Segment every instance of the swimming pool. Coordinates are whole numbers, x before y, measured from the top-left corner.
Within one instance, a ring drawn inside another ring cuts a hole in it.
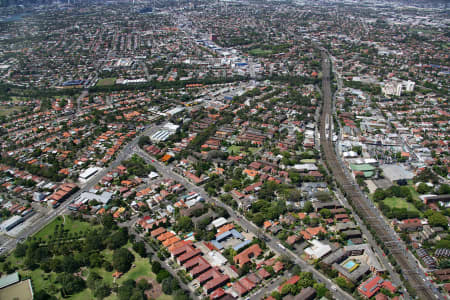
[[[353,268],[356,264],[357,263],[352,260],[347,261],[343,266],[345,267],[345,268],[349,270]]]

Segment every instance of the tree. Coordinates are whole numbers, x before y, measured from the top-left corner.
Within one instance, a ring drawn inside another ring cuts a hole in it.
[[[328,209],[324,208],[319,211],[319,212],[322,217],[326,219],[330,218],[331,216],[331,211]]]
[[[173,299],[176,300],[188,300],[190,299],[188,295],[190,294],[181,289],[179,289],[175,291],[173,295]]]
[[[417,188],[417,192],[421,194],[427,194],[432,188],[425,183],[423,183],[423,182],[419,184]]]
[[[34,293],[34,300],[57,300],[57,298],[55,296],[47,294],[44,290],[41,290]]]
[[[271,296],[277,300],[281,300],[282,299],[282,295],[277,291],[273,291],[271,294]]]
[[[120,249],[114,251],[113,256],[113,264],[114,268],[120,272],[124,273],[128,271],[131,267],[131,265],[135,259],[133,255],[129,250],[124,248],[120,248]]]
[[[141,290],[144,291],[150,289],[152,287],[147,280],[143,278],[144,279],[142,279],[137,283],[136,287]]]
[[[167,270],[163,269],[161,269],[158,273],[156,279],[158,283],[160,283],[165,279],[170,277],[171,276],[169,272]]]
[[[304,204],[303,210],[308,213],[312,212],[313,210],[312,202],[308,201]]]
[[[374,194],[373,193],[373,198],[376,202],[384,200],[386,197],[386,195],[383,189],[377,188]]]
[[[345,278],[341,277],[339,277],[335,279],[335,280],[338,285],[338,286],[347,291],[351,292],[353,290],[354,286],[352,283],[348,282]]]
[[[180,216],[177,221],[175,228],[178,231],[189,232],[193,230],[194,227],[191,218],[187,216]]]
[[[177,279],[171,278],[173,277],[168,277],[162,281],[162,289],[165,294],[170,295],[176,290],[180,287],[179,286],[176,280]]]
[[[441,226],[445,228],[449,227],[448,226],[448,222],[447,219],[444,215],[439,212],[434,212],[428,219],[430,225],[434,227],[435,226]]]
[[[143,147],[145,145],[150,144],[150,140],[149,136],[144,135],[140,137],[138,143],[140,147]]]
[[[115,229],[117,228],[117,225],[115,221],[114,220],[113,216],[110,214],[105,214],[101,219],[101,223],[103,224],[104,228]]]
[[[448,259],[443,259],[445,260],[441,260],[439,263],[439,268],[443,269],[450,268],[450,260]]]
[[[254,213],[252,220],[255,224],[255,225],[259,227],[263,225],[263,224],[266,219],[266,218],[263,213],[256,213],[255,215]]]
[[[111,249],[117,249],[125,245],[128,241],[129,237],[127,228],[121,228],[113,234],[111,236],[108,243],[108,247]]]
[[[305,288],[313,285],[314,284],[314,280],[312,274],[313,273],[307,272],[302,272],[301,271],[300,276],[299,284],[301,288]]]
[[[24,257],[26,255],[27,245],[24,243],[19,243],[16,248],[14,252],[14,255],[18,258]]]
[[[57,278],[57,283],[58,281],[61,285],[61,293],[63,297],[67,296],[72,295],[81,291],[85,288],[85,282],[82,278],[66,273],[61,273]]]
[[[109,285],[105,283],[100,283],[95,289],[93,294],[94,294],[95,297],[99,299],[103,299],[107,297],[111,294],[111,289]]]
[[[293,286],[292,284],[286,284],[282,287],[281,291],[281,295],[284,296],[290,293]]]
[[[79,268],[79,265],[77,261],[70,255],[66,255],[68,256],[64,256],[63,259],[62,266],[63,264],[63,270],[67,273],[72,273],[76,272]]]
[[[152,266],[152,272],[156,274],[160,272],[159,271],[161,270],[161,264],[157,261],[153,261]]]
[[[89,266],[93,268],[97,267],[101,267],[103,263],[103,259],[99,253],[92,253],[89,257]]]
[[[89,232],[86,237],[85,242],[85,247],[86,251],[101,250],[105,249],[104,248],[103,240],[103,236],[95,230],[93,231],[89,231]]]
[[[134,286],[125,284],[123,284],[118,290],[118,298],[121,300],[129,300],[133,294]],[[133,282],[134,284],[134,281]]]
[[[141,241],[133,244],[133,250],[138,253],[141,257],[146,257],[147,255],[147,251],[145,245],[146,244],[142,241]]]
[[[291,202],[297,202],[301,200],[302,196],[301,190],[299,189],[291,189],[288,194],[287,196],[287,200]]]
[[[100,275],[93,271],[91,271],[87,279],[87,287],[92,290],[96,290],[95,289],[99,283],[101,283],[102,278]]]
[[[313,286],[317,293],[317,298],[319,298],[324,297],[328,290],[325,285],[326,284],[320,283],[315,283]]]
[[[446,194],[450,194],[450,185],[448,184],[441,184],[437,192],[437,193],[441,195]]]

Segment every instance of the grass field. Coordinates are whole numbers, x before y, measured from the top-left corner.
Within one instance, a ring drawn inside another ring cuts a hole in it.
[[[41,230],[37,233],[35,235],[36,238],[40,238],[44,240],[54,233],[55,227],[64,223],[64,228],[68,230],[69,230],[70,233],[76,233],[84,231],[94,228],[89,223],[85,222],[75,221],[68,217],[62,218],[64,217],[58,217],[50,223],[48,224]]]
[[[7,259],[8,263],[19,267],[19,273],[22,279],[31,278],[33,289],[35,291],[44,290],[51,295],[55,295],[58,299],[62,299],[60,292],[61,285],[56,283],[57,273],[45,273],[42,269],[28,270],[23,270],[23,258],[17,258],[13,255],[9,255]],[[64,222],[64,228],[69,230],[70,234],[94,228],[100,228],[100,224],[93,227],[90,223],[73,220],[67,216],[64,218],[57,218],[46,226],[34,236],[44,240],[48,239],[53,233],[56,226],[61,226]],[[129,279],[135,280],[141,277],[147,277],[156,280],[156,275],[151,270],[151,266],[147,258],[140,257],[136,252],[132,250],[132,245],[129,241],[124,247],[130,250],[135,257],[134,266],[118,280],[115,282],[120,285],[125,281]],[[90,272],[95,272],[101,276],[104,282],[112,286],[114,279],[112,276],[113,272],[108,272],[103,268],[85,268],[82,272],[83,276],[87,277]],[[87,288],[80,292],[65,299],[77,300],[94,299],[92,291]],[[112,263],[113,250],[106,249],[100,252],[105,261]],[[170,295],[163,294],[156,299],[163,300],[170,300],[174,298]],[[112,294],[105,299],[110,300],[118,300],[117,294]],[[62,255],[57,257],[61,259]]]
[[[96,85],[99,86],[110,86],[115,84],[116,78],[103,78],[98,81]]]
[[[245,147],[235,145],[228,147],[228,152],[231,154],[236,155],[241,153],[244,152]],[[253,154],[259,150],[261,148],[255,147],[249,147],[248,150],[250,152]]]
[[[268,56],[274,53],[272,52],[274,51],[267,49],[269,50],[265,50],[258,48],[254,49],[253,49],[249,51],[249,54],[256,56]]]
[[[45,290],[50,293],[53,289],[56,293],[59,290],[60,286],[52,283],[56,280],[57,275],[53,272],[49,273],[45,273],[44,271],[40,269],[35,269],[37,270],[29,271],[30,270],[24,271],[19,271],[21,278],[31,278],[33,289],[35,291],[41,290]]]
[[[228,151],[230,154],[234,154],[235,155],[241,153],[241,149],[244,147],[234,145],[232,147],[231,145],[228,149]]]
[[[262,148],[254,147],[249,147],[248,150],[253,154]]]
[[[20,112],[21,108],[20,106],[12,106],[14,107],[8,106],[0,106],[0,116],[8,116],[16,112]]]
[[[147,258],[142,258],[137,254],[133,251],[132,251],[136,258],[134,263],[135,267],[133,268],[118,280],[118,283],[121,283],[129,279],[131,279],[135,280],[138,278],[143,276],[153,278],[151,279],[156,279],[156,275],[151,271],[151,267],[149,263]]]
[[[383,199],[384,204],[385,204],[392,208],[405,208],[409,211],[414,211],[419,212],[419,211],[413,204],[406,201],[406,200],[402,198],[392,197],[391,197],[384,200]]]

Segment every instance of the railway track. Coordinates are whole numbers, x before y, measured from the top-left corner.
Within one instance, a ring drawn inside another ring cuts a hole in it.
[[[418,297],[425,300],[436,298],[431,289],[425,285],[417,269],[417,265],[409,260],[403,243],[396,238],[389,227],[376,209],[370,205],[354,181],[346,172],[343,166],[337,156],[333,145],[332,138],[333,134],[331,121],[332,119],[332,100],[330,70],[330,62],[326,53],[322,51],[322,70],[323,76],[322,81],[323,103],[322,112],[320,120],[320,143],[322,147],[324,159],[328,164],[329,168],[335,179],[342,187],[348,199],[353,205],[361,218],[367,222],[388,249],[401,268],[404,277],[415,290]]]

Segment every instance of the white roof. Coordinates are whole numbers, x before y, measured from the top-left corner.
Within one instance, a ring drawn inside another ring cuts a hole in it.
[[[170,122],[166,123],[163,127],[165,129],[169,131],[171,131],[176,132],[177,130],[180,126],[172,123]]]
[[[318,168],[315,164],[311,164],[307,163],[309,164],[297,164],[293,166],[294,169],[299,170],[316,171],[318,170]]]
[[[211,251],[207,253],[208,259],[209,262],[214,266],[219,266],[224,265],[227,261],[227,259],[220,253],[216,251]]]
[[[223,217],[221,217],[217,219],[212,222],[213,226],[217,228],[222,226],[228,223],[228,221]]]
[[[331,252],[331,248],[329,245],[325,244],[324,244],[318,240],[313,240],[310,242],[312,245],[312,246],[307,248],[304,250],[306,254],[310,256],[316,258],[314,259],[319,259],[324,256],[330,252]]]
[[[152,178],[157,178],[159,176],[158,173],[152,171],[148,176],[148,177],[154,179]]]
[[[94,167],[89,167],[89,168],[85,170],[81,173],[80,173],[79,177],[82,178],[87,178],[91,176],[96,173],[99,169],[100,168]]]
[[[15,215],[17,216],[12,216],[12,217],[4,221],[4,222],[0,224],[0,228],[2,231],[6,231],[6,228],[15,223],[21,220],[23,218],[20,216]]]
[[[110,200],[113,195],[113,193],[104,191],[101,195],[98,195],[94,193],[88,192],[84,192],[79,196],[75,202],[81,202],[85,203],[90,201],[95,200],[104,204],[107,204]]]
[[[345,157],[357,157],[358,155],[358,153],[354,151],[347,151],[349,152],[344,152],[343,155]]]

